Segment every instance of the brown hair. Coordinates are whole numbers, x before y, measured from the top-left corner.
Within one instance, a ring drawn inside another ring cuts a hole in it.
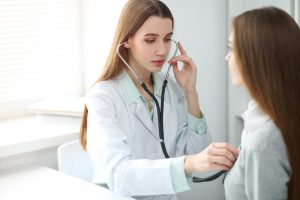
[[[274,7],[267,7],[248,11],[233,19],[234,46],[238,64],[245,84],[251,95],[259,105],[272,119],[279,128],[287,148],[288,156],[291,166],[292,173],[288,188],[288,197],[292,200],[300,199],[300,29],[296,22],[284,11]]]
[[[162,2],[158,0],[129,0],[124,7],[121,13],[118,24],[112,44],[109,55],[107,59],[103,69],[96,83],[105,80],[115,79],[124,69],[124,65],[121,60],[116,54],[116,49],[118,45],[122,43],[127,41],[130,37],[134,35],[148,18],[152,16],[157,16],[163,18],[170,18],[172,21],[172,26],[174,26],[174,20],[171,12],[167,6]],[[87,120],[88,110],[85,104],[83,115],[80,131],[80,141],[82,146],[84,150],[86,150],[87,140]],[[120,48],[120,53],[125,60],[128,61],[128,53],[126,48]]]

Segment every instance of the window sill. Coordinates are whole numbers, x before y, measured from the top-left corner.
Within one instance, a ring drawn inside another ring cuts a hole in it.
[[[15,155],[32,151],[35,151],[56,146],[72,140],[78,139],[80,124],[78,122],[81,118],[63,117],[51,117],[54,119],[60,119],[58,120],[41,120],[41,118],[36,115],[28,115],[30,116],[19,117],[14,119],[4,120],[0,120],[0,158]]]

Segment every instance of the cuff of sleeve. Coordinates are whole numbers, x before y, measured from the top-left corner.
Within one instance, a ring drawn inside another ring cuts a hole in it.
[[[190,114],[188,114],[188,126],[190,130],[195,132],[199,135],[203,135],[206,134],[207,130],[207,126],[206,121],[204,116],[201,118],[197,118]]]
[[[184,162],[185,156],[180,156],[182,157],[173,158],[171,162],[171,174],[172,182],[174,190],[176,193],[183,192],[191,189],[189,185],[192,181],[192,176],[193,175],[189,174],[186,175],[184,171]]]

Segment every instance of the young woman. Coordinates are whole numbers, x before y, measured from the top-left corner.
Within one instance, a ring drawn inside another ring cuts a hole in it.
[[[298,25],[286,12],[274,7],[267,7],[248,11],[234,18],[232,25],[232,32],[229,42],[230,51],[226,57],[232,77],[233,85],[244,85],[254,99],[249,104],[248,109],[243,115],[245,128],[242,134],[241,149],[237,160],[232,169],[228,172],[224,182],[226,199],[233,200],[287,199],[294,200],[300,199],[300,113],[300,30]]]
[[[176,199],[175,193],[188,190],[192,172],[203,172],[211,170],[228,170],[233,164],[238,153],[237,149],[225,143],[218,143],[210,144],[210,136],[207,132],[206,123],[199,106],[196,88],[196,67],[192,60],[187,56],[182,46],[178,44],[181,54],[168,62],[172,64],[176,81],[170,78],[165,92],[164,115],[163,113],[164,144],[171,159],[166,159],[161,148],[163,141],[159,138],[158,113],[155,103],[142,87],[134,74],[134,72],[161,103],[161,89],[165,75],[160,72],[167,58],[172,43],[173,27],[174,23],[172,15],[167,6],[158,0],[129,0],[123,9],[108,59],[98,80],[86,97],[86,105],[81,130],[81,144],[88,152],[94,163],[95,168],[93,182],[97,184],[107,184],[110,190],[119,195],[133,197],[137,199]],[[178,71],[177,62],[184,62],[183,71]]]

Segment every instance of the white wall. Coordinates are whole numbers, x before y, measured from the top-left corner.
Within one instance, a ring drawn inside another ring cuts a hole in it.
[[[198,67],[198,73],[197,86],[199,94],[200,105],[206,116],[210,131],[213,136],[215,141],[222,141],[226,140],[226,131],[227,127],[226,118],[226,105],[227,93],[226,89],[227,77],[227,69],[225,60],[227,35],[227,5],[226,1],[212,0],[187,0],[183,1],[177,0],[165,0],[165,1],[172,11],[175,19],[175,39],[181,41],[188,53],[188,54],[194,61]]]
[[[225,141],[227,132],[227,66],[224,58],[226,53],[227,35],[227,1],[213,0],[163,0],[170,7],[175,19],[175,35],[174,39],[181,41],[188,54],[194,61],[198,67],[198,73],[197,86],[199,94],[200,104],[201,108],[205,114],[210,131],[213,136],[214,141]],[[179,194],[179,199],[197,200],[202,199],[216,200],[223,199],[223,186],[220,180],[209,183],[192,184],[192,191],[190,191]]]

